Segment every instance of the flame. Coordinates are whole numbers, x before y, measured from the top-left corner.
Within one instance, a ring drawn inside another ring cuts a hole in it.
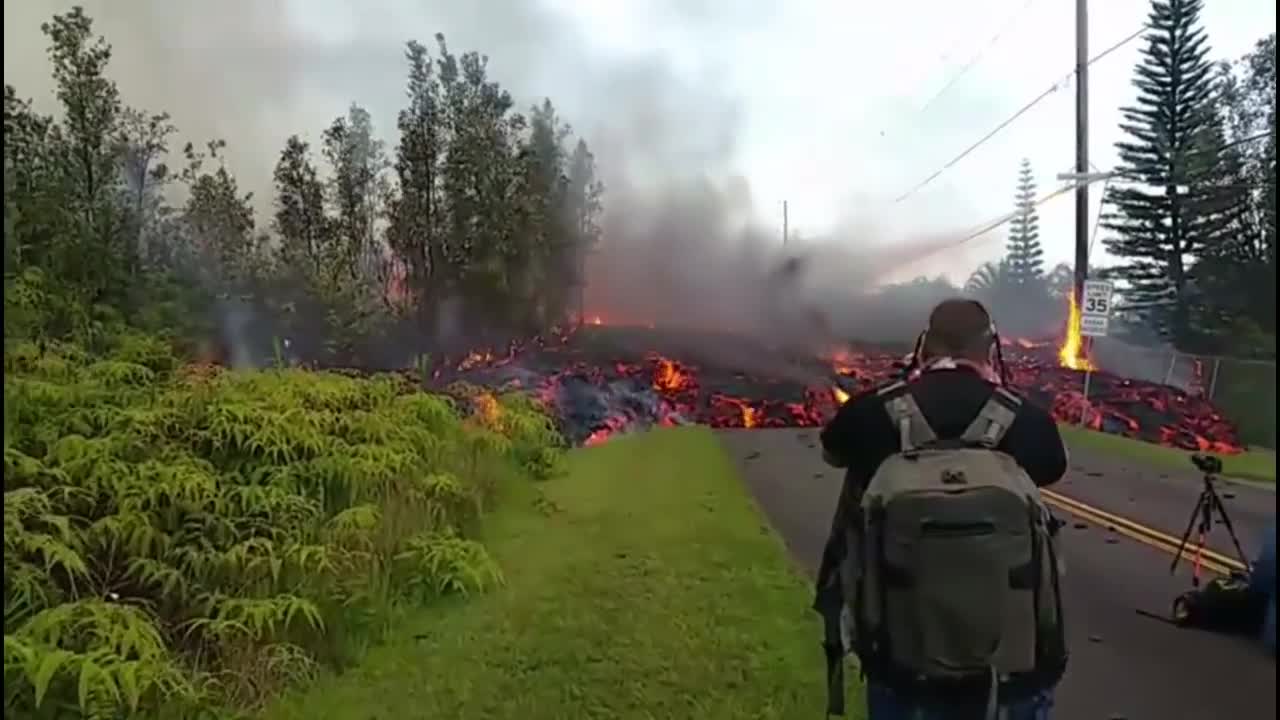
[[[744,404],[742,408],[742,412],[743,428],[753,428],[757,426],[758,422],[758,417],[759,411],[754,407]]]
[[[474,402],[476,415],[484,425],[492,428],[498,426],[501,415],[501,409],[498,400],[490,393],[485,392],[477,394],[474,398]]]
[[[457,366],[457,371],[464,372],[478,366],[490,363],[493,359],[492,354],[488,352],[473,352],[467,355]]]
[[[832,388],[832,394],[836,402],[841,405],[849,400],[850,395],[840,387],[837,386]]]
[[[595,446],[603,443],[611,437],[614,432],[609,428],[593,431],[583,442],[583,446],[588,447]]]
[[[668,391],[677,391],[689,388],[691,381],[690,376],[681,370],[674,361],[664,358],[660,358],[654,376],[653,384],[656,389]]]
[[[586,323],[592,325],[602,325],[603,321],[599,315],[592,315],[587,318]]]
[[[858,375],[859,365],[866,365],[866,358],[862,355],[845,348],[838,348],[828,353],[826,357],[837,374],[853,377]]]
[[[1084,353],[1084,347],[1083,338],[1080,332],[1081,313],[1073,292],[1069,296],[1069,313],[1065,339],[1059,350],[1059,361],[1062,366],[1070,369],[1091,371],[1096,369]]]

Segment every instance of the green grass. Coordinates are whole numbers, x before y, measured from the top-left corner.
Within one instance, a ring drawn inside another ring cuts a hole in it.
[[[1099,432],[1068,425],[1060,425],[1060,430],[1069,447],[1115,455],[1161,467],[1195,471],[1190,461],[1190,452],[1136,440],[1117,435]],[[1276,478],[1276,457],[1273,450],[1252,450],[1235,455],[1222,455],[1225,476],[1240,479],[1274,483]]]
[[[790,564],[780,540],[765,524],[710,430],[684,427],[628,437],[572,454],[568,476],[539,485],[509,488],[499,509],[485,521],[484,542],[504,569],[507,585],[490,593],[420,611],[357,668],[285,698],[266,713],[270,719],[407,720],[413,718],[560,719],[567,718],[820,718],[826,696],[819,619],[809,610],[810,586]]]

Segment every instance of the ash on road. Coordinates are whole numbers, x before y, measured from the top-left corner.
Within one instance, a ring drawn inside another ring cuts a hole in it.
[[[1174,596],[1190,586],[1185,567],[1175,576],[1169,575],[1170,555],[1094,525],[1069,519],[1062,539],[1067,565],[1064,602],[1073,659],[1057,693],[1056,720],[1250,720],[1276,717],[1275,663],[1254,640],[1181,629],[1137,614],[1140,609],[1165,615]],[[821,463],[816,430],[722,430],[723,443],[740,468],[748,487],[801,566],[811,575],[816,571],[843,475]],[[1072,473],[1054,488],[1064,495],[1175,536],[1181,536],[1199,489],[1199,478],[1192,473],[1156,472],[1121,461],[1072,449]],[[1233,485],[1226,503],[1247,552],[1252,554],[1263,526],[1275,511],[1275,493],[1262,489]],[[1217,529],[1212,547],[1232,556],[1224,531]],[[824,672],[816,637],[813,672]]]

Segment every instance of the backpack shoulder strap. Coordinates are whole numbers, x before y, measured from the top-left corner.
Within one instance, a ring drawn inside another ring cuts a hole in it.
[[[964,442],[981,445],[990,448],[998,446],[1013,422],[1023,402],[1021,398],[1005,388],[997,387],[982,408],[978,415],[960,437]]]
[[[885,399],[885,409],[899,434],[901,452],[908,452],[937,441],[937,437],[905,383],[895,383],[880,391],[879,395]]]

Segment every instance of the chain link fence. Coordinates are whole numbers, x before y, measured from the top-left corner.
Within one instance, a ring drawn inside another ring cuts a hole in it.
[[[1142,347],[1111,338],[1095,338],[1090,355],[1099,366],[1116,375],[1180,388],[1189,394],[1206,397],[1217,406],[1225,417],[1237,425],[1241,441],[1249,445],[1276,449],[1276,366],[1275,362],[1225,357],[1187,354],[1164,348]]]

